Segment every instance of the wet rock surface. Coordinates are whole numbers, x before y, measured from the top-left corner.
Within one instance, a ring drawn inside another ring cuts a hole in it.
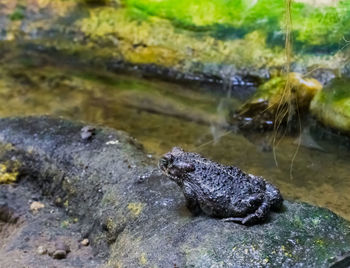
[[[0,210],[0,267],[55,267],[59,268],[88,267],[88,268],[99,267],[102,262],[97,258],[94,255],[91,247],[80,247],[79,242],[81,238],[80,227],[79,223],[74,222],[74,219],[68,216],[64,210],[53,205],[49,199],[40,196],[37,192],[37,188],[25,181],[15,185],[0,185],[0,202],[6,202],[6,209],[3,205]],[[64,260],[58,260],[54,259],[48,255],[48,251],[55,248],[56,241],[64,241],[71,246],[71,251]],[[32,200],[39,198],[45,205],[46,207],[35,213],[30,210],[30,204]]]
[[[350,250],[350,228],[349,223],[328,210],[304,204],[285,201],[283,212],[272,213],[266,223],[249,227],[234,223],[229,223],[202,215],[194,218],[186,208],[184,198],[177,185],[155,171],[143,180],[139,177],[155,169],[155,160],[148,158],[138,143],[123,132],[97,127],[93,139],[81,140],[81,130],[84,124],[47,117],[25,117],[0,119],[0,162],[15,161],[19,162],[17,184],[0,185],[0,203],[11,207],[11,215],[20,215],[16,223],[8,223],[0,217],[0,236],[4,237],[4,226],[8,228],[6,240],[2,239],[0,253],[8,267],[44,267],[52,265],[59,267],[197,267],[287,267],[328,267],[344,260]],[[56,249],[61,240],[70,250],[65,259],[57,260],[44,253],[38,255],[40,245],[49,252]],[[34,200],[46,205],[36,213],[31,212],[29,207]],[[90,246],[80,246],[82,239],[88,239]],[[13,265],[15,255],[19,265]]]

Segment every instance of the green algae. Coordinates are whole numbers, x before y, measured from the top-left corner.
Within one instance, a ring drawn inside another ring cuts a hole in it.
[[[284,28],[284,20],[285,6],[283,1],[273,0],[248,1],[244,0],[219,0],[214,2],[209,0],[191,1],[182,0],[178,1],[172,0],[124,0],[125,4],[129,7],[138,9],[151,16],[156,16],[168,19],[178,26],[191,29],[196,31],[211,30],[213,35],[222,38],[237,38],[255,30],[262,30],[269,38],[272,43],[278,43],[282,44],[283,36],[280,31]],[[292,6],[293,25],[295,38],[296,42],[304,43],[309,46],[332,46],[338,44],[341,40],[343,36],[349,35],[350,17],[350,4],[345,1],[340,1],[331,6],[318,6],[295,2]]]

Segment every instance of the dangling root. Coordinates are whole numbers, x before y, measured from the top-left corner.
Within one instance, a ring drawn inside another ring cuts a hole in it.
[[[291,9],[293,0],[285,0],[286,5],[285,24],[285,52],[286,58],[285,71],[286,81],[284,89],[280,97],[277,108],[275,114],[274,124],[273,147],[272,145],[274,158],[277,168],[278,166],[277,156],[276,153],[276,149],[286,132],[286,127],[281,134],[280,131],[282,123],[286,122],[288,125],[291,121],[296,112],[298,117],[299,127],[299,132],[301,132],[301,125],[299,111],[297,94],[294,94],[291,79],[290,72],[291,74],[291,68],[290,68],[292,56],[292,40],[291,36],[292,30],[292,18]],[[292,170],[293,164],[299,149],[300,143],[300,139],[297,148],[293,156],[291,163],[290,170],[290,175],[292,179]],[[296,96],[292,96],[293,94]]]

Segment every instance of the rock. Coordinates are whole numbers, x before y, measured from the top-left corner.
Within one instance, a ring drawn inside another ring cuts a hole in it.
[[[17,222],[20,216],[16,213],[15,209],[9,206],[6,202],[2,202],[2,200],[0,200],[0,222],[8,223],[13,224]],[[0,230],[1,232],[1,228]]]
[[[62,259],[66,258],[67,254],[68,253],[64,250],[55,250],[52,256],[54,259]]]
[[[40,255],[45,255],[47,253],[47,249],[43,246],[39,246],[37,250],[37,253]]]
[[[59,241],[55,243],[55,246],[56,250],[62,250],[68,253],[69,251],[70,253],[70,248],[65,242]]]
[[[233,118],[233,123],[237,122],[242,129],[250,128],[255,129],[272,129],[274,126],[275,115],[278,110],[281,111],[289,105],[291,110],[289,110],[291,118],[295,118],[298,114],[297,109],[302,113],[308,111],[310,103],[313,98],[322,88],[322,84],[314,78],[305,78],[299,73],[291,72],[286,79],[286,77],[276,76],[260,86],[255,94],[234,113]],[[290,91],[286,90],[286,84],[288,78],[290,85]],[[287,113],[281,120],[282,123],[286,122],[287,118]]]
[[[81,130],[81,138],[84,140],[89,140],[95,133],[95,128],[91,126],[84,126]]]
[[[30,206],[30,210],[33,212],[37,212],[41,209],[45,207],[46,206],[42,203],[37,201],[33,201],[35,202],[32,202]]]
[[[69,246],[65,243],[61,241],[59,241],[55,243],[55,248],[52,254],[52,257],[55,259],[62,259],[66,258],[67,254],[71,251],[70,250]]]
[[[86,239],[84,239],[79,243],[83,246],[88,246],[89,244],[89,240],[85,238]]]
[[[285,62],[283,35],[280,26],[284,23],[282,15],[285,11],[285,5],[279,0],[255,1],[248,5],[238,2],[230,3],[231,9],[227,7],[227,2],[223,0],[213,2],[206,0],[186,5],[181,2],[163,1],[132,0],[118,1],[114,0],[54,1],[33,0],[23,5],[17,5],[10,1],[2,1],[0,16],[1,39],[7,49],[6,42],[26,40],[26,43],[35,46],[37,50],[61,52],[72,57],[81,57],[84,62],[101,63],[110,69],[141,69],[146,76],[150,74],[175,79],[198,81],[220,84],[225,83],[237,86],[256,84],[261,80],[266,80],[275,69],[283,70]],[[347,29],[349,9],[345,1],[334,1],[334,7],[320,7],[299,2],[293,6],[293,34],[298,47],[293,58],[293,69],[309,71],[319,70],[317,75],[324,80],[320,70],[343,71],[340,63],[347,55],[345,50],[338,51],[337,46]],[[100,2],[98,7],[84,4],[82,2]],[[141,24],[137,19],[141,11],[144,16]],[[265,6],[274,6],[269,11]],[[209,9],[212,15],[207,15]]]
[[[136,142],[123,132],[100,127],[95,138],[86,144],[76,133],[82,128],[82,124],[48,117],[0,118],[0,141],[4,146],[0,146],[0,160],[16,156],[21,165],[19,173],[27,176],[19,182],[36,185],[47,198],[68,200],[67,209],[70,216],[79,218],[78,224],[82,234],[88,234],[95,251],[100,257],[105,259],[108,267],[138,267],[142,266],[175,267],[264,267],[268,266],[285,267],[328,267],[350,250],[350,223],[326,209],[301,203],[285,201],[283,211],[279,213],[272,213],[266,223],[249,227],[227,222],[201,215],[195,217],[187,211],[183,195],[175,184],[163,176],[156,173],[139,182],[139,177],[154,170],[157,161],[148,158]],[[105,145],[110,140],[119,140],[118,146]],[[8,143],[14,144],[11,150],[5,149]],[[57,253],[64,255],[64,249],[59,248]]]
[[[321,91],[317,93],[315,97],[312,101],[310,107],[311,112],[323,125],[327,126],[344,133],[350,134],[350,94],[349,87],[350,79],[340,78],[334,80],[329,84]]]
[[[80,249],[77,242],[81,237],[80,226],[75,224],[62,228],[62,221],[67,219],[72,223],[74,218],[69,218],[64,208],[55,207],[53,202],[45,202],[45,208],[38,213],[32,213],[28,208],[28,201],[35,195],[41,200],[46,199],[41,194],[37,187],[33,187],[26,178],[27,174],[21,173],[20,177],[21,179],[15,188],[8,185],[1,185],[0,191],[0,267],[53,267],[53,265],[58,268],[74,268],[78,267],[91,268],[101,267],[102,260],[94,258],[93,252],[91,247]],[[56,249],[54,241],[63,241],[67,244],[72,245],[72,251],[64,261],[52,261],[54,259],[39,255],[46,250],[48,255],[52,257]]]

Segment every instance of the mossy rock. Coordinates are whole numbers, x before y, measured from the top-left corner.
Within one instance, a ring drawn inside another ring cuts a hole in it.
[[[349,91],[350,80],[346,79],[335,79],[321,91],[317,93],[314,99],[312,100],[310,108],[311,112],[321,123],[338,131],[350,134],[350,89]]]
[[[115,1],[109,0],[59,0],[47,1],[35,0],[30,2],[20,1],[17,6],[8,2],[2,3],[3,7],[0,11],[0,41],[24,41],[37,45],[41,51],[53,48],[73,57],[78,57],[85,61],[112,66],[120,65],[125,69],[129,63],[134,68],[150,70],[157,75],[193,80],[218,81],[233,81],[234,85],[258,84],[270,77],[271,69],[283,70],[285,62],[283,28],[285,7],[283,1],[275,0],[248,1],[244,0],[213,1],[131,0]],[[294,2],[292,10],[294,45],[293,69],[307,73],[317,64],[319,71],[329,68],[348,74],[346,63],[339,60],[345,58],[347,54],[346,40],[348,35],[350,7],[345,1],[333,1],[325,5],[311,5],[309,0]]]
[[[298,113],[303,113],[308,111],[310,103],[313,98],[322,88],[322,84],[314,78],[306,78],[301,75],[303,74],[291,72],[288,76],[278,76],[271,79],[259,87],[254,95],[245,103],[239,108],[233,116],[233,122],[238,121],[242,128],[259,128],[268,129],[273,127],[276,113],[286,111],[283,109],[289,109],[289,115],[285,114],[283,119],[282,117],[280,122],[287,122],[287,115],[291,118]]]
[[[198,0],[194,1],[182,0],[123,0],[127,6],[140,10],[149,16],[157,16],[169,19],[179,26],[199,31],[207,30],[211,30],[211,34],[219,38],[227,39],[238,38],[249,32],[256,30],[262,30],[269,38],[269,42],[283,44],[283,35],[280,30],[284,23],[285,2],[277,0],[261,0],[257,1],[239,0],[218,0],[214,2],[209,0]],[[292,5],[293,27],[296,44],[305,44],[308,46],[330,46],[339,43],[344,34],[349,33],[349,12],[350,6],[344,1],[323,1],[324,4],[316,3],[321,1],[294,1]]]

